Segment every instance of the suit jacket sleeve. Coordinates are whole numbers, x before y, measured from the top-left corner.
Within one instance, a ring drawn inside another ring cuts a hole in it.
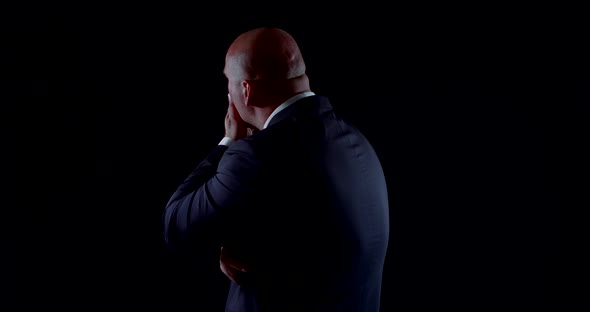
[[[229,148],[223,145],[217,146],[194,170],[177,189],[166,204],[164,215],[164,235],[167,246],[176,250],[182,250],[188,247],[197,248],[202,244],[211,244],[220,245],[224,234],[227,230],[228,220],[235,213],[239,203],[244,201],[258,169],[247,143],[241,142],[236,142]]]

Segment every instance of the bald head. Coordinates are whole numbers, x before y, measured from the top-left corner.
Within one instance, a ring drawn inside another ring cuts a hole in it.
[[[264,27],[251,30],[242,34],[236,38],[227,51],[225,67],[224,71],[228,77],[232,77],[237,80],[284,80],[296,78],[305,74],[306,67],[297,43],[292,36],[285,31],[277,28]]]
[[[248,31],[238,36],[229,47],[226,55],[224,72],[228,80],[228,91],[231,101],[235,106],[242,119],[258,129],[262,129],[265,121],[275,108],[293,96],[303,92],[310,91],[309,80],[306,74],[306,67],[297,43],[292,36],[283,30],[276,28],[264,27]]]

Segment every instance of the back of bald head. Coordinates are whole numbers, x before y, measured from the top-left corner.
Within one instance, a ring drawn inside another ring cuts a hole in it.
[[[284,30],[270,27],[262,27],[245,32],[236,38],[228,50],[226,57],[226,70],[230,71],[235,78],[239,80],[284,80],[296,78],[305,75],[306,67],[298,45],[292,36]]]

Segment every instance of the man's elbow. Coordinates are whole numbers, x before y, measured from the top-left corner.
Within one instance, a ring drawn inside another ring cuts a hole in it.
[[[163,216],[163,230],[164,242],[167,248],[171,249],[175,249],[178,241],[179,229],[177,220],[178,208],[178,200],[173,200],[175,201],[171,201],[166,205]]]

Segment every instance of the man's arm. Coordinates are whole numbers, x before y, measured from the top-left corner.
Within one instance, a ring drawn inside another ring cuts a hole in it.
[[[228,150],[227,144],[231,144],[247,135],[246,128],[234,106],[230,103],[225,121],[226,136],[214,150],[197,167],[178,188],[167,203],[164,214],[164,235],[166,244],[174,249],[181,249],[187,245],[198,245],[198,241],[220,242],[222,231],[221,227],[227,224],[223,216],[231,213],[244,196],[256,169],[251,152],[247,144],[243,142]]]
[[[199,207],[193,207],[192,202],[194,196],[204,184],[214,176],[217,170],[218,164],[228,147],[220,144],[208,155],[206,159],[202,161],[175,191],[167,203],[164,214],[164,235],[165,241],[168,246],[173,247],[175,242],[180,240],[179,231],[183,232],[187,230],[191,212],[194,208],[198,214]],[[201,216],[208,213],[205,211],[201,211]]]

